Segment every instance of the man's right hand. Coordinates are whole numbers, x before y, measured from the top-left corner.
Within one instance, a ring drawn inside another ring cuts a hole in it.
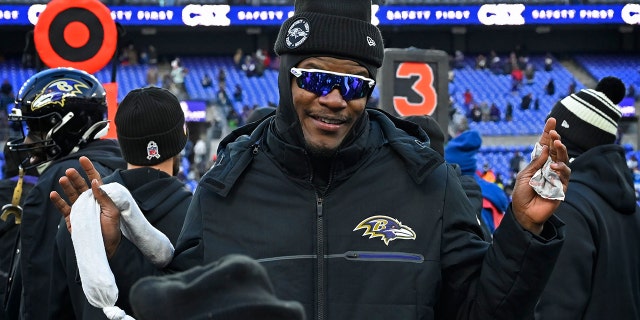
[[[88,158],[83,156],[79,158],[80,164],[91,182],[91,188],[94,196],[100,207],[100,220],[103,239],[107,256],[110,257],[114,254],[121,240],[120,221],[120,212],[111,199],[105,192],[100,189],[102,182],[101,178],[92,163]],[[59,179],[59,183],[69,200],[70,204],[65,201],[55,190],[50,193],[50,198],[55,205],[64,217],[67,228],[71,233],[72,229],[70,218],[71,207],[82,193],[89,189],[89,187],[84,179],[77,170],[70,168],[65,171],[65,175]]]

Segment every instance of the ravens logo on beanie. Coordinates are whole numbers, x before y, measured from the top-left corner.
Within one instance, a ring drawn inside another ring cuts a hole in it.
[[[371,0],[296,0],[294,14],[283,23],[275,43],[275,52],[279,55],[287,54],[327,56],[354,60],[367,68],[371,77],[375,79],[377,68],[381,67],[384,55],[384,48],[382,36],[378,28],[371,23]]]
[[[186,129],[184,112],[176,96],[166,89],[154,87],[144,87],[146,88],[135,89],[129,92],[119,105],[115,117],[117,135],[123,157],[130,164],[142,166],[149,166],[158,164],[179,154],[186,145],[188,135]]]
[[[626,88],[620,79],[613,77],[604,77],[598,84],[595,89],[584,89],[561,100],[553,107],[548,116],[556,119],[556,130],[567,147],[571,156],[576,156],[596,146],[614,143],[617,136],[618,123],[622,115],[618,103],[623,99]]]

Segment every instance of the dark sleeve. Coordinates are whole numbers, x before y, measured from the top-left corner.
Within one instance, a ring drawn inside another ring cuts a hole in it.
[[[114,256],[109,259],[109,264],[115,279],[116,285],[119,291],[116,305],[123,309],[129,315],[134,314],[129,303],[129,292],[134,283],[140,279],[147,276],[162,275],[166,273],[163,270],[153,265],[132,242],[123,236],[120,244]]]
[[[49,297],[49,319],[75,319],[68,286],[67,281],[65,250],[65,244],[64,237],[71,237],[66,228],[66,223],[62,220],[58,230],[54,244],[52,261],[51,278]]]
[[[536,307],[535,314],[535,319],[569,319],[583,313],[589,302],[592,283],[592,271],[597,250],[593,236],[590,231],[589,222],[585,219],[585,215],[567,202],[563,202],[559,208],[557,214],[571,228],[567,228],[567,238],[556,263],[555,268],[543,293],[539,303]]]
[[[550,276],[563,244],[564,240],[564,223],[555,216],[551,216],[545,224],[543,233],[539,236],[532,234],[520,226],[513,216],[512,209],[510,205],[500,226],[494,234],[494,242],[488,251],[483,263],[481,276],[477,289],[477,297],[474,308],[479,311],[477,319],[526,319],[530,317],[539,298]]]
[[[482,239],[482,233],[477,222],[475,210],[467,199],[454,168],[449,167],[445,190],[445,195],[442,220],[443,226],[441,252],[442,283],[441,298],[436,308],[437,318],[449,318],[458,313],[467,318],[470,310],[461,310],[461,306],[474,297],[471,293],[480,275],[481,265],[489,244]]]
[[[456,176],[448,175],[443,217],[442,258],[443,285],[438,313],[441,317],[446,318],[456,314],[458,319],[523,319],[532,314],[535,304],[549,277],[560,250],[564,234],[561,221],[553,216],[545,223],[545,237],[535,236],[521,227],[515,220],[509,207],[500,227],[494,235],[494,241],[491,246],[477,235],[477,222],[471,219],[468,213],[473,211],[468,201],[459,201],[465,196]]]
[[[489,229],[481,215],[483,208],[483,197],[480,185],[478,183],[473,176],[467,176],[459,174],[459,166],[456,172],[458,172],[460,181],[466,195],[471,203],[478,222],[482,229],[484,241],[492,242],[492,235]]]
[[[204,187],[198,186],[187,211],[183,227],[177,242],[174,258],[169,267],[173,271],[177,272],[186,270],[194,266],[203,264],[204,258],[203,231],[202,213],[204,209],[208,207],[206,204],[207,199],[210,195],[211,191]]]

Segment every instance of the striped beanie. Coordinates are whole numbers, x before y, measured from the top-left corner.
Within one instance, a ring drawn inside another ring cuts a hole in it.
[[[584,89],[561,100],[553,107],[548,116],[556,119],[556,129],[568,149],[570,156],[576,156],[596,146],[615,143],[617,135],[618,123],[621,117],[621,111],[617,104],[621,101],[625,93],[625,87],[620,79],[613,77],[606,77],[599,82],[595,89]]]

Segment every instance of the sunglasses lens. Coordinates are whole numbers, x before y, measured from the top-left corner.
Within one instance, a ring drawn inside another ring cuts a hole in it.
[[[344,90],[340,90],[345,100],[349,100],[361,98],[365,96],[365,92],[367,87],[364,80],[356,77],[345,77],[344,82]]]
[[[365,83],[366,81],[357,77],[351,76],[344,76],[321,72],[312,72],[302,71],[300,76],[295,79],[299,87],[306,90],[321,96],[326,96],[329,92],[335,88],[339,89],[342,96],[347,101],[364,97],[368,94],[368,87]]]

